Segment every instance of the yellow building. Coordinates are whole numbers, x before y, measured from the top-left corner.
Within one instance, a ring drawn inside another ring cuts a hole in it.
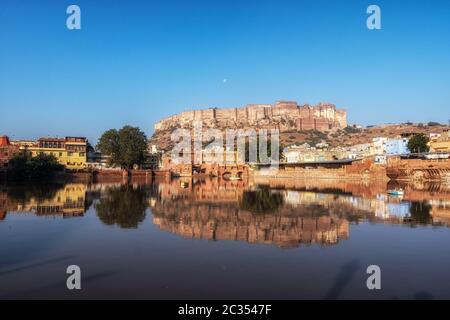
[[[24,150],[26,148],[35,146],[37,143],[36,141],[30,140],[17,140],[13,141],[10,141],[11,145],[17,146],[21,149],[19,150]]]
[[[433,152],[444,153],[450,153],[450,140],[446,140],[448,141],[435,141],[430,142],[430,147]]]
[[[59,163],[63,165],[68,169],[74,170],[86,168],[87,154],[86,156],[87,146],[87,139],[83,137],[67,137],[65,138],[41,138],[36,142],[30,144],[29,141],[22,143],[19,141],[15,143],[19,145],[20,150],[25,150],[31,153],[32,156],[36,156],[39,154],[53,155],[57,159]]]
[[[445,153],[450,153],[450,131],[446,131],[440,136],[430,140],[429,145],[432,152]]]

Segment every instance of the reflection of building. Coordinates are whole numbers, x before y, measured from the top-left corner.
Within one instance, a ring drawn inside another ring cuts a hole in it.
[[[408,217],[410,213],[411,206],[411,202],[404,202],[399,199],[392,199],[392,200],[388,197],[384,195],[378,195],[377,199],[372,200],[375,204],[375,217],[382,219],[393,219],[397,218],[402,219]]]
[[[0,192],[0,220],[4,220],[6,216],[8,208],[9,208],[9,204],[8,200],[7,193],[3,192]]]
[[[21,150],[25,150],[31,153],[32,156],[36,156],[39,154],[53,155],[57,159],[59,163],[70,169],[82,169],[86,167],[86,162],[87,158],[86,154],[87,150],[87,139],[82,137],[67,137],[65,138],[41,138],[36,142],[30,145],[29,141],[23,141],[25,142],[18,141],[16,142]]]
[[[430,201],[430,205],[432,206],[431,212],[430,212],[433,218],[433,221],[445,224],[450,227],[450,200],[448,201],[432,201],[434,200]]]
[[[232,181],[221,179],[207,179],[200,181],[195,181],[191,178],[182,178],[173,180],[169,183],[160,183],[158,186],[160,196],[163,201],[170,201],[176,199],[183,199],[190,202],[201,203],[214,203],[218,204],[231,203],[236,203],[240,200],[245,189],[248,188],[248,183],[242,180]]]
[[[3,211],[8,213],[17,212],[31,212],[39,216],[54,215],[59,215],[65,217],[73,217],[82,216],[86,210],[85,200],[86,190],[86,185],[82,184],[68,184],[53,192],[50,192],[47,198],[42,198],[42,195],[36,196],[32,196],[23,199],[7,198],[3,201],[0,197],[0,205],[4,205],[3,210],[0,206],[0,213]]]
[[[18,150],[18,147],[11,144],[8,137],[6,136],[0,136],[0,170],[7,167],[10,160],[13,156]]]

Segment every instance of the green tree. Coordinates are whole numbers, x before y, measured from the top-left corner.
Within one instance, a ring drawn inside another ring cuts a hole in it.
[[[62,165],[58,163],[57,159],[52,155],[42,154],[32,157],[30,153],[26,152],[20,152],[13,157],[10,161],[9,166],[9,170],[10,176],[14,179],[34,179],[49,178],[55,173],[64,169]]]
[[[103,133],[98,142],[95,148],[100,151],[102,154],[110,156],[111,158],[110,160],[111,164],[115,164],[116,160],[120,158],[120,144],[118,130],[114,129],[110,129]]]
[[[419,133],[414,135],[413,135],[409,141],[407,146],[411,153],[429,152],[429,147],[428,145],[429,139],[424,133]]]
[[[122,167],[123,168],[131,169],[135,165],[142,165],[145,159],[147,148],[147,136],[137,127],[125,126],[119,130],[111,129],[103,133],[96,147],[101,153],[110,157],[110,164]]]

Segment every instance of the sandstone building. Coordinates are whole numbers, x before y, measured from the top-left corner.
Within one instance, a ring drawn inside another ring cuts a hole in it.
[[[72,169],[74,170],[86,168],[87,156],[87,139],[83,137],[76,137],[54,138],[41,138],[36,141],[12,141],[11,143],[16,146],[21,150],[30,152],[33,157],[42,154],[53,155],[61,165],[63,165],[68,169]]]
[[[194,121],[199,121],[207,128],[253,128],[278,129],[282,132],[295,130],[300,131],[308,130],[327,131],[337,128],[343,128],[347,127],[346,111],[342,109],[337,109],[335,105],[331,104],[320,104],[316,106],[304,105],[300,106],[294,101],[279,101],[274,104],[250,104],[241,108],[212,108],[201,110],[196,110],[185,112],[164,119],[155,124],[155,131],[167,131],[176,128],[192,128]]]
[[[0,171],[5,170],[8,166],[9,162],[14,155],[14,154],[18,152],[18,148],[10,143],[9,137],[5,136],[0,136]]]

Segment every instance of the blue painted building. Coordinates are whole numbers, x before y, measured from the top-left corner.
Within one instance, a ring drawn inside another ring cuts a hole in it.
[[[399,139],[387,139],[385,143],[385,149],[386,155],[400,155],[409,154],[410,152],[407,146],[408,142],[408,138],[401,138]]]

